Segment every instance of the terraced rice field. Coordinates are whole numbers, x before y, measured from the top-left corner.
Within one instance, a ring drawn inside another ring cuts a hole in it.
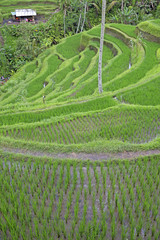
[[[154,151],[158,153],[160,146],[160,44],[140,37],[136,35],[137,27],[118,24],[106,25],[103,60],[103,94],[98,94],[98,67],[100,32],[100,25],[90,30],[62,40],[60,44],[47,50],[32,62],[25,65],[4,85],[0,87],[0,238],[5,239],[105,239],[113,240],[128,239],[158,240],[160,236],[160,203],[159,199],[160,191],[160,155],[155,155],[137,158],[133,160],[92,161],[82,160],[69,160],[44,157],[23,156],[17,154],[5,153],[1,150],[28,151],[33,152],[40,156],[41,152],[51,154],[66,153],[78,156],[78,153],[114,153],[118,154],[125,151]]]
[[[158,197],[160,193],[160,156],[148,157],[131,162],[127,160],[123,161],[93,162],[62,161],[41,159],[23,158],[16,159],[11,156],[3,157],[1,155],[0,162],[0,232],[2,239],[103,239],[146,239],[151,239],[158,240],[160,235],[160,200]]]
[[[0,122],[1,144],[14,146],[14,144],[27,147],[31,146],[35,149],[50,149],[50,151],[63,151],[64,148],[74,151],[88,150],[89,146],[94,145],[96,150],[102,151],[115,150],[113,144],[120,145],[126,150],[153,149],[159,147],[160,139],[160,77],[159,52],[160,46],[158,43],[145,40],[136,36],[136,27],[117,24],[106,25],[103,60],[103,95],[98,94],[97,74],[99,50],[99,46],[100,26],[96,27],[91,30],[65,39],[58,45],[47,50],[32,62],[27,64],[8,81],[5,85],[0,87]],[[46,97],[43,104],[43,96]],[[103,143],[98,146],[97,142]]]

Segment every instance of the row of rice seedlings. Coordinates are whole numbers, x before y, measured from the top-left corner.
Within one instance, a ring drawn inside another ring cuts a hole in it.
[[[140,169],[138,172],[138,176],[142,177],[141,178],[141,183],[143,183],[143,188],[140,184],[140,187],[137,182],[137,176],[135,178],[135,171],[133,176],[133,173],[130,179],[129,179],[124,171],[124,178],[127,184],[129,191],[130,197],[131,195],[131,200],[130,205],[133,205],[135,201],[137,201],[135,207],[135,213],[140,222],[138,222],[136,229],[137,236],[139,236],[140,233],[142,228],[142,224],[145,219],[151,217],[147,214],[147,210],[143,215],[144,207],[146,207],[146,202],[149,207],[150,205],[149,209],[153,204],[151,200],[150,202],[148,198],[146,198],[146,193],[148,193],[151,197],[152,195],[146,188],[147,185],[145,183],[145,176],[141,175],[141,168],[142,164],[139,164]],[[144,235],[146,236],[148,231],[150,230],[150,225],[147,224],[143,229]],[[135,182],[134,180],[134,187],[136,190],[136,192],[134,191],[132,186],[130,184],[133,179],[136,180]],[[129,218],[132,222],[132,215],[129,214],[130,217]],[[145,196],[145,200],[142,201],[144,194]],[[144,192],[142,195],[142,193],[141,186]],[[131,210],[129,210],[129,212],[130,214]],[[155,235],[156,239],[158,238]],[[135,195],[137,196],[135,199]],[[159,203],[158,204],[159,206]]]
[[[115,58],[113,62],[104,69],[102,74],[103,78],[103,83],[105,83],[111,80],[127,69],[128,69],[128,65],[130,57],[130,49],[120,40],[109,35],[105,34],[105,40],[110,41],[113,43],[114,43],[121,49],[122,53]],[[83,84],[83,88],[82,88],[78,91],[74,97],[78,98],[79,97],[90,95],[92,95],[97,88],[97,76],[95,75],[92,79],[91,77],[91,81]],[[90,35],[99,37],[100,32],[100,28],[96,28],[98,29],[93,29],[87,32]],[[121,66],[121,68],[118,67]]]
[[[0,116],[0,125],[12,125],[14,124],[24,122],[22,123],[38,122],[44,119],[48,119],[52,117],[62,116],[65,115],[78,112],[85,112],[97,110],[101,110],[109,107],[117,105],[117,103],[110,97],[107,96],[103,97],[91,100],[87,100],[86,102],[77,103],[73,104],[68,104],[68,105],[51,108],[48,110],[44,110],[32,112],[30,111],[11,114],[4,114]]]
[[[120,112],[113,109],[108,112],[98,113],[93,114],[75,118],[71,120],[66,121],[62,120],[53,124],[45,124],[38,127],[35,125],[31,128],[27,127],[23,128],[18,127],[14,129],[12,128],[8,129],[1,129],[1,133],[5,136],[10,136],[16,138],[22,138],[22,137],[26,140],[31,140],[43,142],[56,142],[62,144],[78,143],[82,143],[92,141],[98,138],[104,138],[109,140],[115,138],[119,139],[123,141],[128,141],[136,143],[140,143],[147,142],[151,140],[156,137],[159,131],[159,109],[152,109],[148,113],[148,109],[143,109],[143,116],[142,114],[142,110],[138,108],[134,108],[131,113],[129,108],[124,109]]]
[[[157,77],[149,82],[142,85],[131,90],[121,94],[121,93],[117,95],[119,100],[125,102],[127,102],[131,104],[150,105],[155,106],[157,105],[160,105],[159,96],[160,81],[159,80],[160,77]]]
[[[129,85],[137,82],[144,77],[149,70],[150,70],[158,63],[156,55],[157,49],[159,48],[159,44],[153,42],[149,42],[145,41],[145,57],[143,61],[139,66],[139,67],[122,77],[124,78],[117,79],[113,82],[109,84],[107,84],[106,89],[108,91],[114,91],[121,88],[125,87]]]
[[[58,68],[59,66],[62,62],[63,61],[59,59],[57,55],[52,55],[48,58],[47,58],[44,64],[45,64],[45,66],[37,77],[31,81],[29,83],[26,87],[27,94],[26,97],[29,98],[33,96],[39,92],[39,91],[43,89],[43,87],[44,79],[45,79],[50,75],[54,73]]]
[[[69,59],[79,54],[79,50],[81,38],[81,34],[78,34],[66,39],[62,43],[57,45],[56,48],[57,52],[61,54],[64,58]]]
[[[75,78],[75,74],[70,74],[74,76],[69,78],[73,79],[75,80],[71,82],[75,85],[75,86],[73,90],[67,94],[67,97],[65,97],[65,93],[64,91],[64,96],[58,96],[58,101],[60,101],[70,98],[75,98],[77,94],[82,87],[82,83],[83,83],[87,80],[93,77],[95,77],[94,75],[96,74],[98,65],[97,66],[98,62],[97,60],[95,61],[95,58],[98,60],[98,55],[97,53],[95,57],[94,59],[93,57],[92,60],[87,70],[80,79],[80,76],[77,78]],[[104,46],[104,51],[102,64],[103,62],[103,67],[105,67],[108,63],[108,62],[113,56],[112,50],[108,48],[108,45],[107,47],[105,43]],[[89,47],[91,51],[94,45],[94,47],[98,48],[99,46],[98,38],[96,39],[94,39],[93,42],[91,42]],[[87,65],[86,61],[81,62],[86,65],[80,67],[82,69],[81,71],[83,70],[84,66],[86,67]],[[64,89],[63,85],[63,81],[62,84],[62,89]],[[98,51],[93,50],[96,52]],[[77,77],[77,73],[79,75],[77,72],[76,77]],[[65,83],[64,85],[66,85]],[[69,93],[69,97],[68,95]],[[77,86],[79,87],[76,87]]]
[[[56,98],[56,97],[61,95],[62,94],[64,93],[60,92],[57,93],[57,90],[56,85],[60,83],[63,84],[62,81],[65,81],[66,77],[67,79],[69,74],[70,76],[70,72],[72,72],[74,68],[74,64],[79,61],[79,57],[78,54],[75,58],[74,56],[73,59],[64,61],[64,62],[61,66],[59,70],[53,74],[55,75],[50,77],[50,82],[48,86],[44,89],[44,93],[46,97],[47,95],[47,102],[51,100]],[[63,65],[64,64],[64,67]]]
[[[94,50],[89,50],[91,49],[87,48],[84,53],[84,57],[81,58],[79,62],[78,67],[76,70],[71,73],[67,81],[64,82],[62,86],[63,91],[65,91],[71,87],[72,83],[75,79],[79,77],[85,73],[89,65],[91,64],[92,60],[92,59],[95,55],[96,54]]]

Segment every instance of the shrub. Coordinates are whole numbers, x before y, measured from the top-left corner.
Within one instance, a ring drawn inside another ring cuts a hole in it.
[[[0,23],[4,22],[3,21],[3,16],[1,10],[0,11]]]

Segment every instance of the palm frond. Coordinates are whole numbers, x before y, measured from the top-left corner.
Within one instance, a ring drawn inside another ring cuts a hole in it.
[[[106,10],[108,13],[118,1],[112,1],[108,6]]]
[[[92,5],[97,9],[95,10],[100,11],[100,9],[97,4],[93,3],[89,3],[88,5]]]

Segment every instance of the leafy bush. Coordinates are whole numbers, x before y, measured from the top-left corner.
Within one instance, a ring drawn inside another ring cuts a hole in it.
[[[1,10],[0,11],[0,25],[3,21],[3,16]]]

